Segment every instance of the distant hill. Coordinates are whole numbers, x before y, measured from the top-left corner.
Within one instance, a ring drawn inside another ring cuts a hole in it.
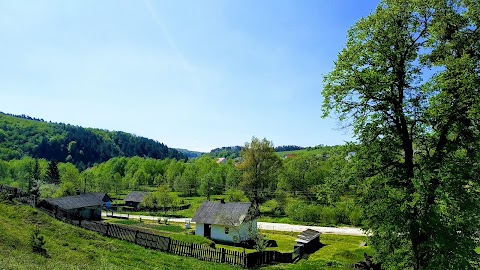
[[[23,115],[11,115],[0,112],[0,160],[18,159],[27,156],[62,162],[72,162],[81,170],[94,164],[104,162],[113,157],[125,156],[129,157],[136,156],[160,159],[168,158],[185,159],[185,155],[174,149],[154,140],[119,131],[109,131],[100,129],[88,128],[61,123],[54,123]]]
[[[207,155],[220,158],[220,157],[229,158],[236,158],[240,156],[240,153],[243,147],[241,146],[226,146],[228,147],[223,147],[214,149],[210,151]],[[275,151],[277,152],[294,151],[301,151],[307,149],[304,147],[293,145],[285,145],[283,146],[279,146],[275,147]]]
[[[227,158],[236,158],[240,156],[240,152],[242,148],[241,146],[230,146],[226,147],[216,148],[210,151],[207,155],[214,157],[218,157],[218,158],[222,157]]]
[[[275,151],[277,152],[292,151],[305,149],[305,147],[298,146],[294,145],[282,145],[284,146],[279,146],[275,147]]]
[[[176,150],[185,155],[188,159],[200,157],[201,155],[206,154],[203,152],[193,151],[185,149],[179,148],[175,148]]]
[[[330,151],[332,151],[343,146],[334,146],[318,145],[314,147],[307,147],[295,150],[281,151],[277,151],[277,153],[281,156],[289,154],[307,154],[324,155],[328,155]]]

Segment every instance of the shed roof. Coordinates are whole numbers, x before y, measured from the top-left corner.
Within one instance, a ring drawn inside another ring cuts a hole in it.
[[[98,206],[102,206],[104,202],[110,201],[110,197],[105,193],[88,193],[84,194],[79,194],[81,195],[62,197],[58,198],[46,199],[47,202],[60,208],[67,210],[85,207]]]
[[[321,235],[321,233],[317,231],[310,229],[308,229],[299,234],[297,240],[296,238],[296,242],[307,243],[308,243],[317,238]]]
[[[231,226],[237,226],[246,221],[249,216],[249,210],[251,206],[251,203],[233,202],[226,203],[206,201],[205,200],[199,208],[192,219],[193,222],[211,224]]]
[[[140,203],[144,201],[144,197],[149,193],[145,192],[137,191],[132,191],[126,196],[125,201],[137,202]]]

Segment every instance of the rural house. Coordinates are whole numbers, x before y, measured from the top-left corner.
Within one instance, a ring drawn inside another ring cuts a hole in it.
[[[46,208],[47,210],[54,211],[58,211],[58,209],[65,210],[74,215],[83,219],[92,220],[101,220],[101,211],[104,206],[108,208],[111,202],[111,198],[105,193],[87,193],[74,196],[61,197],[59,198],[46,199],[40,203],[40,207]]]
[[[216,162],[218,164],[226,164],[227,160],[228,159],[221,157],[223,158],[218,158]]]
[[[204,201],[191,220],[196,223],[196,227],[195,231],[196,235],[207,237],[217,242],[230,243],[240,243],[244,241],[250,240],[256,236],[257,230],[257,222],[251,213],[253,213],[251,203],[235,202],[226,203],[222,200],[221,202]]]
[[[125,201],[125,205],[129,207],[138,208],[138,205],[143,202],[145,197],[147,194],[146,192],[136,191],[132,191],[126,196]]]

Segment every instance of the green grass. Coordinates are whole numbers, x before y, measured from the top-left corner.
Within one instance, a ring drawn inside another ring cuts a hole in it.
[[[366,240],[366,237],[359,236],[325,235],[321,235],[321,243],[325,245],[316,252],[302,259],[295,264],[284,264],[268,267],[271,269],[293,269],[297,270],[316,269],[352,269],[351,264],[364,260],[363,253],[373,254],[373,250],[369,247],[359,247],[360,243]],[[288,235],[296,235],[296,233],[281,233]]]
[[[16,206],[0,203],[0,241],[1,245],[0,252],[0,269],[10,270],[17,269],[242,269],[228,265],[206,262],[186,257],[178,256],[151,250],[120,240],[104,237],[98,234],[60,222],[39,211],[27,206]],[[48,257],[41,256],[32,252],[29,243],[30,235],[36,225],[46,240],[45,247],[47,251]]]
[[[168,225],[162,224],[148,220],[141,222],[137,220],[106,219],[106,222],[108,222],[125,225],[134,228],[151,233],[168,237],[172,239],[189,243],[211,245],[209,244],[214,243],[210,240],[201,236],[191,235],[193,234],[187,234],[188,230],[185,229],[181,226],[176,223],[172,223]]]
[[[153,229],[161,231],[164,231],[177,233],[181,233],[185,232],[185,229],[180,226],[176,225],[156,225],[151,227],[153,228]]]
[[[304,149],[300,150],[293,150],[291,151],[275,152],[282,157],[287,154],[320,154],[325,153],[325,149],[313,149],[309,150],[307,149]]]

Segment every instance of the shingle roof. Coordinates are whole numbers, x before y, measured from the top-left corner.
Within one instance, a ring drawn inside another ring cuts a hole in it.
[[[132,191],[126,196],[125,201],[139,202],[139,203],[143,202],[144,198],[144,196],[148,194],[147,192],[136,191]]]
[[[200,223],[233,226],[237,226],[244,222],[249,215],[249,210],[251,206],[251,203],[232,202],[228,203],[213,202],[209,201],[205,201],[199,208],[192,219],[193,222]]]
[[[296,238],[296,242],[304,243],[308,243],[321,235],[321,233],[317,231],[310,229],[308,229],[299,234],[297,240]]]
[[[63,209],[67,210],[85,207],[96,206],[102,206],[105,198],[107,201],[109,196],[104,193],[87,193],[79,195],[63,197],[50,199],[46,199],[47,202],[53,205],[55,205]]]

